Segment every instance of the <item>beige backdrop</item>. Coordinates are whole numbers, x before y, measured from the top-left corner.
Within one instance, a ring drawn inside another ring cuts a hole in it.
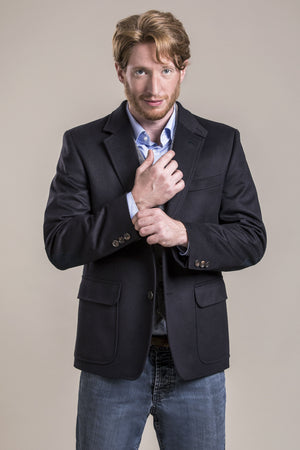
[[[183,21],[192,41],[192,59],[182,90],[181,101],[189,109],[199,115],[230,124],[239,129],[247,156],[258,190],[268,234],[268,250],[262,262],[250,269],[225,275],[228,285],[231,346],[231,368],[227,373],[227,450],[295,450],[299,448],[299,227],[299,30],[300,3],[296,0],[212,0],[122,1],[105,2],[98,0],[2,0],[0,13],[1,29],[1,185],[1,275],[1,386],[0,449],[7,450],[70,450],[75,448],[74,434],[79,372],[73,368],[73,349],[76,329],[77,293],[81,268],[60,272],[47,261],[43,248],[42,222],[50,181],[54,174],[63,132],[69,128],[105,115],[113,110],[123,98],[123,90],[114,73],[111,46],[111,39],[117,19],[152,8],[170,10]],[[150,418],[143,437],[141,449],[158,449]]]

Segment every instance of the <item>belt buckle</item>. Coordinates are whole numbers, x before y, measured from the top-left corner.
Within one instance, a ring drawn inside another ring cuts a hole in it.
[[[164,335],[163,336],[153,335],[151,341],[151,345],[153,346],[160,347],[169,348],[169,346],[168,337]]]

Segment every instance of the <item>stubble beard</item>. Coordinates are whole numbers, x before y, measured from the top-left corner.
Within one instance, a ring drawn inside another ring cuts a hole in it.
[[[133,114],[135,112],[144,119],[147,120],[154,121],[163,119],[166,115],[171,109],[179,96],[180,92],[180,82],[178,82],[174,91],[170,97],[164,97],[163,99],[167,101],[165,106],[163,110],[156,111],[155,108],[153,111],[149,111],[142,106],[145,98],[150,98],[142,95],[138,97],[133,94],[130,89],[127,80],[124,83],[125,90],[125,94],[130,105],[132,109]]]

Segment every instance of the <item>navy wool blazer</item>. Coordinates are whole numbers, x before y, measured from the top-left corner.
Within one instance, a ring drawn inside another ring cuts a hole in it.
[[[51,262],[61,270],[83,265],[83,273],[78,295],[79,301],[77,335],[75,349],[75,368],[113,378],[135,379],[141,374],[150,346],[156,286],[156,270],[153,250],[133,227],[128,210],[126,195],[133,187],[136,170],[139,164],[124,101],[119,108],[106,117],[72,129],[64,134],[62,151],[51,187],[45,215],[44,232],[46,252]],[[229,345],[225,287],[221,272],[242,269],[257,263],[263,256],[266,244],[266,236],[256,191],[242,148],[238,131],[226,125],[200,118],[190,113],[178,103],[178,120],[174,143],[175,158],[184,175],[185,188],[165,205],[165,211],[170,217],[183,222],[187,230],[189,243],[189,255],[181,256],[176,248],[162,248],[162,268],[168,337],[175,365],[180,376],[187,380],[206,376],[226,369],[229,365]]]

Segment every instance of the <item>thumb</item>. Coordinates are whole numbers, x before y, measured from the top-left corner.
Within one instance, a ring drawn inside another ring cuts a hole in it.
[[[143,172],[145,170],[153,164],[154,160],[154,155],[153,150],[149,149],[148,152],[147,157],[143,162],[140,167]]]

